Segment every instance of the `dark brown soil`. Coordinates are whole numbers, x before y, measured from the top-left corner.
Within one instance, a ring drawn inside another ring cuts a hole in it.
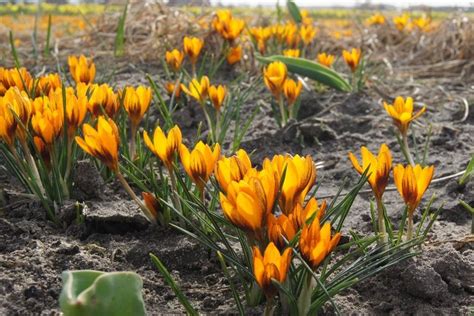
[[[188,238],[172,230],[162,230],[146,227],[134,207],[114,183],[101,183],[96,176],[82,175],[83,184],[78,184],[77,199],[84,199],[90,215],[82,225],[73,223],[63,228],[57,228],[47,221],[39,205],[15,193],[22,190],[0,168],[0,184],[8,188],[7,203],[12,205],[0,213],[0,315],[16,315],[59,314],[58,299],[61,288],[61,271],[76,269],[93,269],[105,271],[134,270],[143,278],[145,303],[150,314],[179,313],[184,312],[174,295],[150,261],[148,254],[153,253],[162,259],[195,307],[203,313],[235,313],[231,291],[213,254]],[[438,197],[432,208],[442,207],[442,212],[423,248],[421,255],[360,284],[335,298],[343,314],[442,315],[468,315],[474,303],[474,256],[472,238],[470,234],[471,217],[457,202],[461,199],[474,206],[474,185],[470,183],[463,187],[457,186],[457,178],[432,184],[423,200],[424,205],[433,193]],[[290,123],[285,129],[279,129],[271,115],[271,106],[267,103],[252,125],[241,146],[252,153],[252,160],[259,164],[264,157],[279,153],[310,154],[316,160],[325,162],[325,167],[318,172],[319,196],[333,195],[346,177],[352,185],[358,177],[347,158],[348,150],[358,154],[360,146],[365,145],[374,151],[385,141],[392,150],[396,164],[404,162],[392,131],[390,121],[384,111],[378,95],[365,92],[351,95],[328,93],[319,94],[306,92],[303,96],[299,122]],[[440,99],[434,104],[428,104],[428,110],[414,127],[420,144],[427,135],[429,121],[433,124],[430,152],[428,163],[436,165],[435,178],[451,175],[464,169],[474,149],[474,114],[470,113],[466,120],[461,122],[464,108],[451,105],[448,100]],[[363,233],[370,233],[369,200],[370,194],[361,194],[356,200],[346,223],[346,232],[350,229]],[[402,201],[397,192],[388,190],[384,197],[389,216],[396,222],[401,218]],[[196,121],[200,119],[200,112],[183,108],[176,119],[186,125],[185,134],[191,139],[195,132]],[[125,72],[117,76],[118,84],[135,81],[135,77]],[[62,217],[70,221],[74,219],[73,206],[64,206]],[[245,106],[250,110],[257,100],[252,100]],[[269,102],[269,93],[264,92],[265,100]],[[81,171],[92,169],[80,165]],[[325,313],[333,314],[329,306]],[[420,214],[416,214],[415,223],[419,220]]]

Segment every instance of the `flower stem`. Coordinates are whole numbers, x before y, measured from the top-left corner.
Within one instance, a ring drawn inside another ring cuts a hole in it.
[[[72,166],[72,153],[73,139],[72,137],[68,137],[67,142],[67,152],[66,169],[64,175],[64,179],[66,182],[70,175]]]
[[[264,311],[264,316],[272,316],[274,313],[275,307],[274,303],[274,299],[272,298],[267,298],[267,300]]]
[[[140,200],[133,191],[131,187],[130,187],[128,183],[118,169],[116,172],[115,171],[118,180],[119,180],[123,187],[131,197],[137,204],[141,209],[144,214],[152,224],[156,224],[156,219],[148,209]]]
[[[415,163],[411,154],[408,143],[408,139],[407,132],[406,132],[402,134],[402,139],[403,151],[406,157],[406,158],[411,166],[415,166]]]
[[[214,144],[216,142],[213,127],[212,122],[208,112],[207,111],[205,105],[205,101],[204,101],[200,103],[205,116],[208,125],[210,136],[211,134],[211,140]]]
[[[216,142],[217,140],[218,139],[220,135],[221,119],[221,115],[220,110],[216,110]]]
[[[173,169],[171,167],[168,171],[170,176],[172,189],[173,190],[172,197],[178,211],[182,214],[182,208],[178,192],[176,176]]]
[[[376,198],[377,203],[378,219],[378,223],[377,228],[378,226],[378,232],[380,235],[380,243],[383,244],[387,244],[388,240],[388,235],[387,237],[385,222],[384,218],[384,214],[383,203],[381,197],[380,199]]]
[[[304,287],[302,288],[300,296],[298,298],[298,311],[300,315],[307,315],[308,313],[309,308],[311,304],[311,296],[315,285],[315,281],[311,272],[306,275],[306,279],[304,283]]]
[[[135,157],[136,153],[136,132],[137,128],[132,122],[131,127],[131,131],[129,149],[129,156],[131,161],[133,161]]]
[[[407,230],[407,241],[411,240],[413,236],[413,213],[409,213],[408,215]]]
[[[33,179],[31,180],[35,181],[39,189],[42,196],[45,197],[46,193],[43,185],[41,181],[38,169],[30,151],[28,146],[25,141],[20,141],[21,145],[24,152],[24,155],[27,162],[31,169],[33,174]]]
[[[287,122],[287,118],[286,111],[284,105],[283,99],[281,95],[281,93],[278,97],[278,101],[280,110],[281,118],[281,126],[283,127],[285,126]]]

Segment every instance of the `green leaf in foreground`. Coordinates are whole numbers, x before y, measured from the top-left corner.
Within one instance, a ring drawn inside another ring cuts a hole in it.
[[[352,86],[338,73],[332,69],[329,68],[318,63],[307,59],[288,57],[280,55],[274,55],[266,57],[257,56],[257,59],[261,62],[266,64],[277,61],[283,62],[287,67],[289,71],[322,83],[339,91],[348,92],[352,90]]]
[[[75,316],[88,315],[92,316],[105,315],[125,316],[130,315],[146,315],[146,311],[141,292],[142,288],[142,280],[135,272],[114,272],[108,273],[90,270],[79,270],[77,271],[66,271],[62,273],[63,282],[63,286],[59,301],[61,310],[65,316]]]
[[[297,23],[301,23],[302,21],[302,16],[298,6],[297,5],[293,0],[288,0],[287,3],[287,8],[293,20]]]
[[[182,293],[180,289],[169,272],[160,260],[154,255],[151,252],[150,255],[151,259],[160,272],[164,278],[167,284],[170,286],[180,302],[186,310],[189,315],[198,315],[197,311],[193,308],[186,296]]]

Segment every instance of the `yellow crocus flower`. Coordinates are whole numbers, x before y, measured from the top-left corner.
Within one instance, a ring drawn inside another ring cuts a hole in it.
[[[110,169],[115,172],[119,172],[118,167],[118,152],[120,140],[117,126],[111,118],[107,119],[102,116],[98,116],[97,127],[95,128],[88,124],[83,124],[83,137],[76,136],[75,139],[78,145],[88,154],[100,160]]]
[[[330,54],[327,54],[323,52],[317,55],[317,59],[319,63],[329,68],[331,67],[334,62],[335,58],[335,56]]]
[[[410,213],[412,214],[421,201],[422,198],[432,179],[434,172],[434,166],[421,167],[420,165],[416,165],[413,167],[409,165],[405,167],[399,163],[394,169],[394,181],[397,189],[407,205]]]
[[[326,257],[336,247],[342,234],[338,233],[331,237],[331,224],[327,221],[321,229],[319,219],[315,218],[309,225],[305,224],[301,232],[299,243],[299,248],[302,256],[309,265],[315,270]]]
[[[355,72],[360,62],[361,52],[361,50],[357,48],[358,49],[354,48],[353,47],[351,51],[343,50],[343,57],[346,63],[350,68],[352,72]]]
[[[392,118],[394,123],[397,127],[402,135],[404,135],[407,133],[410,123],[424,113],[426,109],[426,105],[415,114],[413,114],[413,100],[411,97],[407,97],[405,101],[402,96],[398,96],[394,101],[393,105],[388,103],[384,102],[384,107],[387,112]]]
[[[181,84],[181,88],[183,92],[190,96],[199,102],[202,103],[205,101],[208,95],[208,91],[210,83],[209,84],[209,79],[207,76],[203,76],[200,81],[198,79],[194,78],[193,78],[189,84],[189,88],[184,85],[185,84]]]
[[[93,83],[96,73],[96,68],[94,63],[92,59],[88,59],[83,55],[79,56],[79,58],[75,56],[68,56],[68,63],[71,75],[75,82],[77,83],[81,82],[86,84]]]
[[[229,185],[232,181],[238,181],[242,180],[247,173],[252,167],[252,165],[249,157],[245,150],[239,149],[236,154],[230,157],[223,157],[216,163],[215,177],[219,184],[220,189],[224,192],[226,192]]]
[[[181,51],[177,49],[173,49],[172,51],[166,51],[165,55],[165,59],[168,65],[172,70],[176,72],[180,70],[184,57],[184,55]]]
[[[194,37],[189,37],[185,36],[183,40],[184,51],[188,56],[190,59],[192,64],[195,65],[196,63],[204,43],[200,38]]]
[[[299,96],[301,92],[302,88],[302,84],[300,80],[295,81],[291,79],[286,79],[286,80],[283,87],[283,91],[288,103],[288,107],[289,105],[290,107],[295,103]]]
[[[181,144],[179,150],[181,160],[184,170],[197,186],[202,193],[205,186],[214,170],[216,163],[220,157],[220,145],[216,144],[213,150],[206,144],[201,141],[199,141],[191,152],[189,150],[185,145]]]
[[[211,85],[208,90],[209,99],[210,99],[216,111],[220,111],[221,108],[223,104],[226,94],[226,89],[225,87],[221,85],[217,86]]]
[[[241,60],[242,56],[242,49],[241,45],[236,45],[238,46],[231,47],[226,57],[228,64],[232,65],[239,62]]]
[[[267,87],[274,95],[278,99],[283,89],[283,87],[287,77],[287,68],[285,64],[277,61],[278,62],[271,62],[268,66],[264,68],[263,74],[265,84]]]
[[[167,136],[165,134],[159,126],[157,126],[154,132],[153,136],[153,140],[151,140],[147,132],[145,130],[143,134],[144,138],[144,141],[147,146],[156,156],[160,158],[168,170],[172,170],[175,153],[179,150],[182,140],[182,136],[180,128],[176,125],[170,129]]]
[[[268,299],[272,298],[277,293],[277,289],[273,284],[272,279],[274,279],[281,283],[283,283],[286,279],[291,260],[292,249],[288,248],[281,253],[280,252],[273,242],[270,242],[266,248],[263,255],[260,250],[256,247],[253,248],[253,272],[257,283],[263,291]]]
[[[124,92],[123,105],[131,121],[133,128],[137,128],[139,125],[144,115],[148,109],[151,102],[152,97],[152,93],[150,87],[139,86],[138,88],[130,87],[126,87]]]
[[[362,165],[360,165],[356,157],[349,151],[349,157],[354,167],[359,174],[361,174],[369,167],[368,176],[368,181],[377,200],[381,200],[383,194],[388,183],[390,172],[392,165],[392,159],[390,151],[386,144],[381,144],[378,155],[374,156],[365,146],[361,146]]]

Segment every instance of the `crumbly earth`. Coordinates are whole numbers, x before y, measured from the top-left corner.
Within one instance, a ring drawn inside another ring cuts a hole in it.
[[[75,269],[93,269],[105,271],[133,270],[143,278],[144,285],[143,294],[149,314],[182,313],[183,309],[150,260],[148,253],[154,253],[164,262],[193,304],[203,313],[236,313],[231,291],[214,254],[206,250],[193,240],[170,229],[162,230],[148,227],[137,215],[137,211],[117,183],[103,183],[95,170],[82,161],[75,171],[76,181],[75,199],[83,200],[88,207],[85,223],[76,224],[73,201],[62,208],[61,219],[67,224],[59,228],[47,221],[40,206],[20,194],[21,187],[0,168],[0,185],[7,188],[6,200],[8,206],[0,214],[0,315],[59,315],[58,298],[61,288],[61,271]],[[459,199],[474,206],[473,183],[460,187],[455,179],[432,183],[423,202],[424,206],[434,193],[437,197],[432,209],[443,208],[423,248],[422,254],[363,282],[335,298],[342,314],[430,315],[434,314],[467,315],[472,312],[474,288],[474,256],[472,235],[470,235],[471,217],[459,204]],[[360,146],[366,145],[374,152],[383,141],[391,147],[396,164],[404,162],[389,121],[380,104],[380,97],[370,91],[349,95],[331,92],[321,93],[304,93],[301,103],[300,118],[283,129],[279,129],[271,114],[269,93],[256,95],[265,95],[265,102],[258,100],[262,107],[241,145],[252,154],[253,163],[259,164],[263,158],[279,153],[308,154],[318,161],[324,161],[324,168],[318,170],[318,181],[321,185],[317,196],[330,200],[344,180],[348,179],[348,187],[356,182],[358,178],[347,157],[348,150],[358,154]],[[428,134],[428,121],[433,125],[428,163],[436,165],[435,178],[451,175],[464,169],[474,149],[474,116],[472,112],[463,120],[464,108],[441,100],[435,104],[430,104],[426,113],[413,127],[421,145]],[[371,233],[369,206],[370,193],[361,193],[355,201],[346,223],[345,231],[353,230],[362,233]],[[176,118],[188,140],[193,140],[201,113],[190,105],[179,111]],[[403,203],[396,191],[388,189],[384,197],[389,217],[395,221],[400,220]],[[117,76],[118,84],[143,81],[125,71]],[[243,111],[249,113],[258,101],[249,99]],[[324,314],[334,314],[331,306],[327,306]],[[261,312],[260,308],[248,310],[248,314]],[[415,215],[415,224],[420,218],[420,214]]]

